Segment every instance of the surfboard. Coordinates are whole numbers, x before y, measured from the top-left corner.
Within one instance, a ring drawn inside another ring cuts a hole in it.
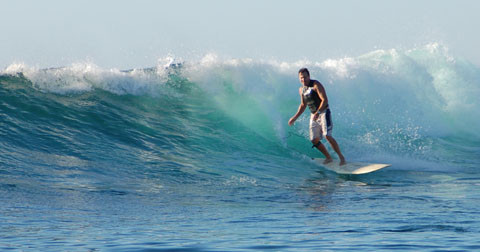
[[[347,164],[340,166],[338,160],[333,160],[333,162],[331,162],[325,165],[323,163],[325,159],[323,158],[314,158],[313,160],[318,164],[327,169],[337,173],[340,174],[363,174],[372,172],[391,166],[391,164],[381,164],[369,163],[349,162],[347,160]]]

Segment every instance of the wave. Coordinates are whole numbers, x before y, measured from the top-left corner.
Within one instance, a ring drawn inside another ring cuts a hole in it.
[[[0,73],[2,100],[1,111],[2,163],[49,164],[60,166],[87,166],[106,176],[119,171],[101,169],[103,162],[116,163],[123,167],[143,165],[144,174],[155,174],[152,167],[156,167],[174,181],[182,177],[185,182],[194,172],[196,181],[201,177],[250,175],[252,163],[262,163],[264,169],[255,168],[254,177],[266,178],[272,176],[266,167],[277,166],[276,173],[280,174],[282,165],[295,163],[299,157],[320,156],[308,144],[308,117],[306,112],[292,128],[287,125],[288,118],[294,114],[299,104],[297,72],[300,67],[308,67],[314,79],[321,81],[326,89],[333,115],[334,133],[346,156],[351,160],[394,163],[399,167],[436,170],[448,170],[454,167],[475,167],[479,164],[480,122],[480,70],[475,65],[450,55],[446,47],[435,43],[408,50],[377,50],[358,57],[349,57],[318,62],[306,60],[294,62],[248,59],[222,59],[216,55],[208,55],[198,61],[178,61],[169,57],[160,60],[158,65],[152,68],[127,70],[103,69],[91,63],[79,63],[65,67],[40,69],[20,64],[12,64]],[[127,178],[132,172],[126,168],[121,171]],[[252,180],[240,177],[242,182]]]

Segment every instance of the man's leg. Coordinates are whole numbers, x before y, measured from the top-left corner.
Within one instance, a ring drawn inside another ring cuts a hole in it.
[[[330,144],[334,150],[337,154],[340,160],[340,165],[342,165],[346,164],[346,162],[344,156],[342,154],[338,144],[335,139],[331,136],[328,136],[327,134],[326,138],[327,140]]]
[[[329,163],[333,161],[331,156],[324,145],[321,142],[319,138],[316,138],[311,141],[314,146],[324,155],[326,159],[324,159],[326,160],[322,163],[325,164]]]

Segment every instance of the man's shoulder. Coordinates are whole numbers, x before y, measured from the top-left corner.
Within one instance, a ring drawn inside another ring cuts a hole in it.
[[[312,80],[314,86],[324,86],[317,80]]]

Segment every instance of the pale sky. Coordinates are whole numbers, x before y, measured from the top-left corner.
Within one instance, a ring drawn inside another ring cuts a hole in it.
[[[217,0],[171,0],[167,1],[139,0],[135,1],[107,0],[0,0],[1,11],[0,20],[0,70],[15,62],[40,67],[55,67],[88,61],[105,68],[113,67],[123,69],[155,66],[158,59],[169,55],[186,60],[200,58],[209,52],[228,58],[272,59],[286,61],[306,60],[321,61],[329,58],[354,57],[378,49],[410,49],[430,43],[440,43],[448,48],[453,56],[465,58],[480,67],[480,14],[480,1],[472,0],[442,1],[422,0],[363,0],[316,1],[312,0],[289,1],[271,0],[243,0],[239,1]]]

